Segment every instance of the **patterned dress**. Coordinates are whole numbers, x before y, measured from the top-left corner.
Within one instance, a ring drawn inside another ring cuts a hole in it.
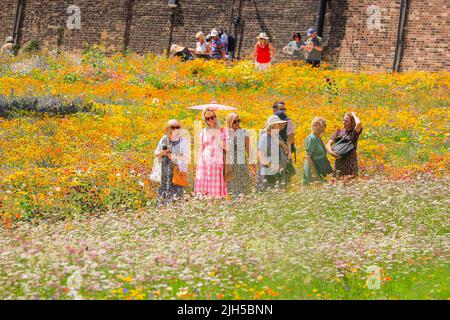
[[[232,180],[227,182],[227,189],[228,193],[235,195],[244,194],[248,194],[252,191],[250,174],[249,174],[246,156],[245,140],[248,135],[247,131],[240,129],[235,130],[237,131],[229,130],[228,143],[230,152],[227,155],[227,163],[232,164],[233,178]]]
[[[167,156],[163,156],[161,160],[161,183],[160,187],[158,191],[158,195],[156,205],[160,204],[166,206],[177,199],[183,197],[184,192],[184,188],[180,186],[175,185],[172,183],[173,173],[173,166],[175,165]],[[180,141],[170,141],[166,138],[167,139],[162,140],[158,146],[158,151],[163,150],[163,145],[166,145],[171,152],[175,155],[178,155],[179,145]]]
[[[194,185],[194,193],[215,197],[223,197],[227,196],[227,189],[224,177],[223,149],[222,149],[221,145],[226,138],[226,130],[210,129],[203,129],[200,135],[201,141],[201,148],[196,170],[196,175]]]
[[[356,154],[357,148],[357,143],[360,136],[362,132],[362,127],[361,130],[358,134],[355,130],[348,130],[342,129],[335,132],[330,139],[336,142],[343,138],[347,138],[354,144],[355,148],[343,157],[335,160],[335,168],[336,176],[341,176],[350,175],[354,176],[358,175],[359,167],[358,169],[357,152]]]

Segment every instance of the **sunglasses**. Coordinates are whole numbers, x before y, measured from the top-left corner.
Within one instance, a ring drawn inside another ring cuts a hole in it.
[[[178,126],[171,126],[172,131],[173,130],[179,129],[182,127]]]
[[[241,122],[241,120],[239,119],[235,119],[233,122],[233,124],[237,124]]]
[[[205,117],[205,120],[208,121],[212,120],[216,118],[216,116],[211,116],[213,117]]]

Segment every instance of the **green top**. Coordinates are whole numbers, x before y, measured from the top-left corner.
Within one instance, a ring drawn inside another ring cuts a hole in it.
[[[305,144],[306,154],[310,155],[313,160],[317,160],[326,157],[326,150],[322,141],[321,138],[311,133],[305,140]],[[303,172],[304,180],[304,184],[308,184],[312,182],[312,175],[307,161],[305,159],[304,164]]]

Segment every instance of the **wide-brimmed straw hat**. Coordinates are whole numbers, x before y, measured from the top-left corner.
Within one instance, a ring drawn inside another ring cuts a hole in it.
[[[287,121],[284,121],[280,119],[277,115],[273,115],[269,117],[265,124],[264,129],[266,129],[271,126],[275,124],[280,124],[287,123]]]
[[[7,43],[13,43],[14,41],[13,37],[12,36],[8,36],[5,41]]]
[[[177,53],[182,52],[184,49],[185,48],[181,46],[176,44],[174,44],[171,46],[170,53],[173,55]]]
[[[269,40],[269,38],[266,33],[262,32],[261,32],[257,38],[258,39],[262,39]]]

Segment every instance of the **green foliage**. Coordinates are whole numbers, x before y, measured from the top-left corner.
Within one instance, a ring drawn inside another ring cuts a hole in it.
[[[0,117],[9,119],[24,116],[36,116],[36,117],[49,115],[52,116],[63,116],[78,113],[90,113],[99,114],[102,112],[94,108],[94,104],[90,101],[86,101],[82,98],[77,98],[67,101],[59,96],[50,96],[36,97],[30,96],[16,97],[18,96],[6,97],[0,94]]]
[[[105,65],[104,66],[105,54],[104,49],[96,45],[91,46],[85,42],[84,47],[84,48],[82,52],[82,63],[90,66],[96,70],[100,73],[103,69]]]

